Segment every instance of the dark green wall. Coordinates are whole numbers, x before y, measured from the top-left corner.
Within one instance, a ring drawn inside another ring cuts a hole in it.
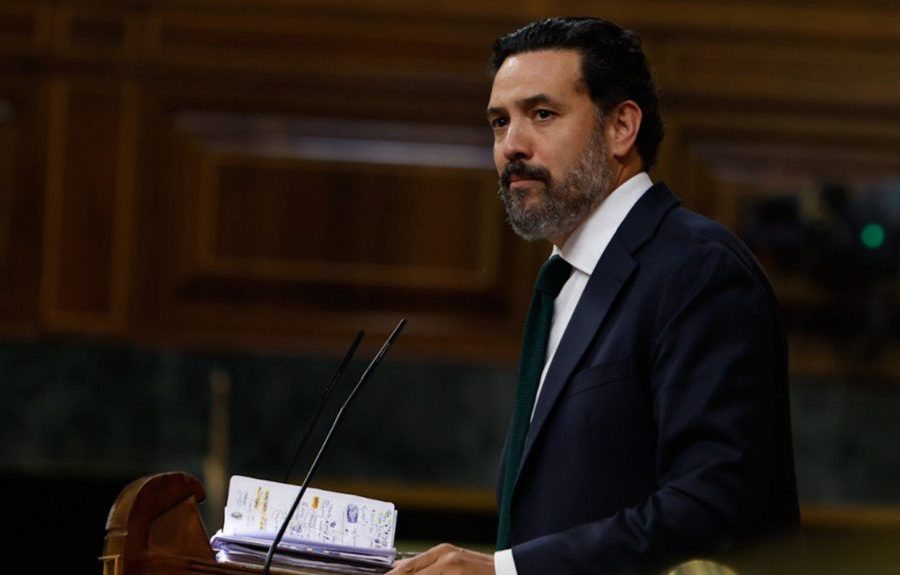
[[[8,509],[4,516],[16,518],[22,548],[40,548],[28,538],[49,520],[55,534],[69,534],[59,544],[59,566],[68,565],[73,573],[97,573],[106,512],[119,490],[131,479],[159,471],[182,470],[202,478],[202,460],[207,451],[210,414],[210,373],[217,368],[230,374],[231,453],[230,472],[281,480],[294,452],[295,445],[336,362],[332,359],[239,353],[209,353],[103,345],[22,342],[0,345],[0,484]],[[512,403],[512,368],[404,362],[388,358],[349,411],[320,467],[320,477],[379,482],[395,481],[493,489],[496,465]],[[900,387],[853,381],[793,381],[794,442],[801,499],[806,504],[900,504]],[[431,514],[400,509],[400,536],[460,537],[467,533],[477,540],[489,540],[492,527],[490,514]],[[344,390],[350,386],[365,366],[358,362],[348,369]],[[208,523],[216,524],[219,510],[206,510]]]

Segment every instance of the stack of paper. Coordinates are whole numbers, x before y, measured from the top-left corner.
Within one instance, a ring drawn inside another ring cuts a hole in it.
[[[397,515],[393,504],[356,496],[308,488],[295,512],[273,559],[273,566],[310,568],[339,573],[383,573],[389,569],[395,558],[394,539]],[[262,565],[273,540],[284,521],[299,491],[298,486],[233,475],[230,483],[224,526],[210,541],[218,560]]]

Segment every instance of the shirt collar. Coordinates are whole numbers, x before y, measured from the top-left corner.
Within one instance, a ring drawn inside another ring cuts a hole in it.
[[[632,208],[640,198],[653,184],[647,172],[640,172],[612,191],[590,215],[573,232],[561,249],[554,246],[552,255],[559,254],[576,269],[588,275],[592,274],[596,265],[613,236]]]

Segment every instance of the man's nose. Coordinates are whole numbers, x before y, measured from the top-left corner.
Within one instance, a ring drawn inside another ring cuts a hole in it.
[[[526,126],[520,123],[510,123],[505,133],[501,143],[503,156],[509,162],[525,159],[530,159],[533,153],[533,139]]]

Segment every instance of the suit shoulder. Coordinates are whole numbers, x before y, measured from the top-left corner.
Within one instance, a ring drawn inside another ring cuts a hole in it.
[[[712,257],[719,258],[735,263],[751,274],[764,277],[765,275],[752,253],[743,242],[718,222],[689,210],[681,206],[677,206],[666,215],[657,231],[655,238],[650,244],[651,250],[678,266],[688,260],[704,259]]]
[[[679,205],[670,211],[661,223],[658,234],[663,237],[670,240],[678,240],[689,243],[724,243],[741,242],[734,235],[718,222]]]

